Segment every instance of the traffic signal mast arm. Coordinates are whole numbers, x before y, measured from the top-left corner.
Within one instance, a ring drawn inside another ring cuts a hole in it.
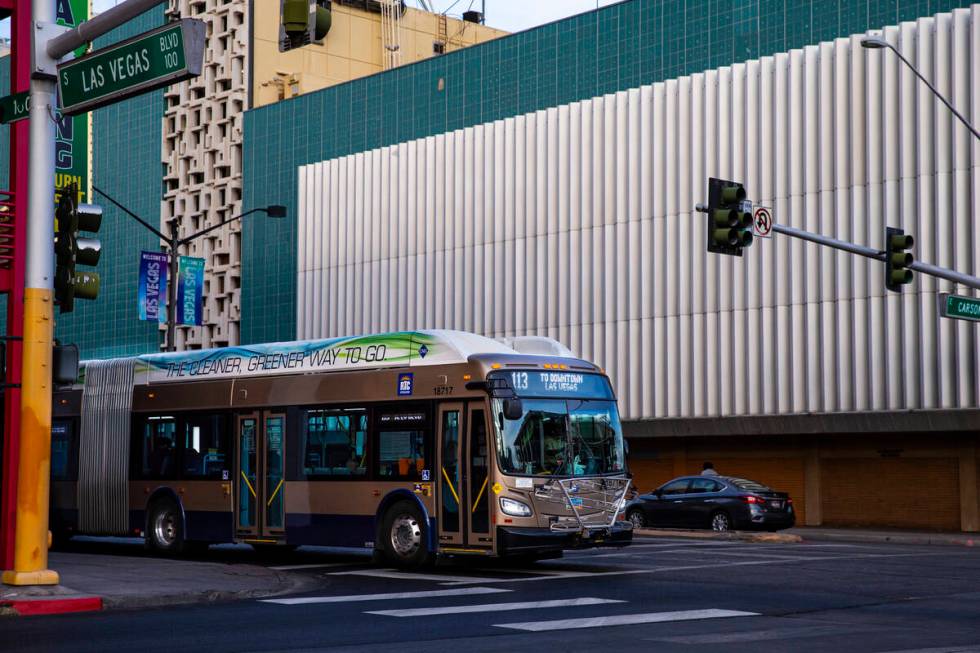
[[[801,229],[778,224],[774,224],[771,230],[781,234],[837,249],[880,261],[886,262],[889,255],[887,251],[878,250],[806,231]],[[908,269],[980,290],[980,278],[962,273],[946,268],[925,263],[915,261],[909,265]]]

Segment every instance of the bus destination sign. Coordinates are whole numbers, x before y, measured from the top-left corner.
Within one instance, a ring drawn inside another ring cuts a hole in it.
[[[608,382],[604,376],[598,374],[564,371],[549,371],[545,372],[528,370],[529,371],[516,371],[507,373],[509,384],[517,395],[525,397],[558,397],[604,399],[612,399],[612,393]]]
[[[203,21],[196,19],[183,19],[57,66],[61,113],[65,115],[78,114],[199,75],[202,69],[206,27]]]

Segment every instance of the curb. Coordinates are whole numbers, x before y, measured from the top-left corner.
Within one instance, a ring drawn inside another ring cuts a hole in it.
[[[778,543],[782,544],[803,542],[804,538],[799,535],[784,533],[757,533],[742,531],[726,531],[722,532],[705,530],[661,529],[640,528],[633,531],[635,535],[646,537],[660,537],[693,539],[739,541],[757,543]]]
[[[312,590],[319,586],[315,580],[302,575],[276,572],[270,587],[239,590],[228,590],[212,589],[172,594],[143,596],[139,595],[81,595],[61,586],[52,587],[49,594],[26,595],[22,598],[0,598],[0,618],[7,617],[45,615],[114,610],[136,610],[172,606],[213,603],[264,598]]]
[[[805,542],[814,542],[818,541],[884,544],[882,543],[913,545],[943,546],[980,547],[980,535],[963,537],[953,535],[935,534],[914,534],[900,533],[894,534],[880,533],[851,533],[845,532],[800,533],[799,535]]]
[[[53,598],[37,597],[29,599],[8,600],[0,601],[0,615],[5,614],[13,616],[28,616],[62,614],[84,612],[101,611],[103,607],[102,598],[97,596],[82,596],[69,598],[57,597]]]

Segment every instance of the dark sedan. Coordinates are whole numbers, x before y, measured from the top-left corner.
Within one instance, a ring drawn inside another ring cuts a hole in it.
[[[787,493],[777,492],[762,484],[742,478],[722,476],[691,476],[673,479],[650,493],[641,495],[627,504],[626,517],[637,527],[710,528],[717,531],[759,529],[773,531],[791,527],[796,523],[792,500]]]

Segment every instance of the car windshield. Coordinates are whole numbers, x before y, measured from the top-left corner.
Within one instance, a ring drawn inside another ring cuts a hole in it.
[[[740,489],[750,491],[771,491],[770,488],[757,482],[745,479],[737,478],[730,478],[731,483]]]
[[[498,457],[503,473],[543,476],[583,476],[624,472],[624,449],[622,431],[615,402],[607,400],[565,399],[528,399],[522,400],[523,414],[518,420],[508,420],[503,417],[502,400],[495,398],[494,403]]]

